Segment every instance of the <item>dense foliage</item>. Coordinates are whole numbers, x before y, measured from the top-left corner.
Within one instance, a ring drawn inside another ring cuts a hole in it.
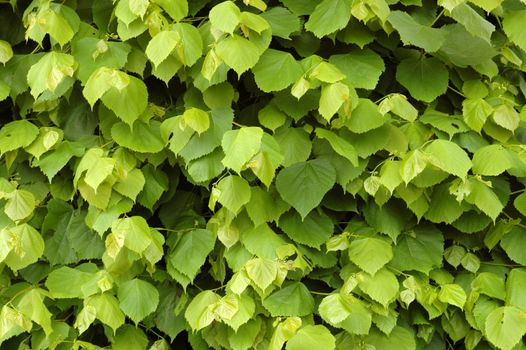
[[[8,1],[0,2],[0,177],[0,344],[7,349],[166,349],[188,345],[195,349],[391,349],[523,349],[522,337],[526,332],[526,213],[526,107],[526,3],[522,0],[319,0],[120,0]]]

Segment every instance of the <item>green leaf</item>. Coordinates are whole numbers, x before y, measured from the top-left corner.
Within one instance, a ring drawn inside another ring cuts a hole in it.
[[[207,257],[213,249],[215,244],[216,238],[212,232],[202,229],[197,229],[184,233],[172,252],[168,257],[168,259],[173,266],[180,272],[188,277],[192,280],[196,277],[201,267],[205,262]]]
[[[84,303],[84,307],[94,307],[96,314],[96,318],[100,320],[103,323],[111,327],[114,332],[121,326],[124,324],[125,317],[122,311],[120,310],[118,300],[114,296],[107,292],[103,293],[94,295],[86,299]]]
[[[6,228],[0,230],[1,239],[7,247],[1,247],[1,251],[0,256],[8,267],[15,271],[22,269],[38,261],[38,259],[43,255],[45,244],[41,235],[31,226],[27,224],[23,224],[8,229]]]
[[[415,121],[418,115],[417,109],[407,101],[407,99],[404,95],[400,94],[392,94],[380,102],[379,108],[380,112],[385,115],[388,112],[392,112],[402,118],[410,122]]]
[[[347,0],[324,0],[319,3],[311,14],[308,20],[305,24],[306,29],[314,33],[316,37],[321,38],[345,27],[349,21],[351,16],[351,2]]]
[[[185,312],[185,317],[188,323],[193,330],[197,331],[211,324],[214,320],[214,315],[209,306],[219,302],[220,296],[213,292],[208,290],[201,292],[192,299]]]
[[[255,258],[250,260],[245,264],[245,268],[248,276],[255,284],[257,286],[263,291],[273,283],[276,278],[278,273],[277,264],[276,262],[262,258]]]
[[[160,123],[156,121],[151,121],[148,123],[141,121],[137,121],[131,126],[123,122],[115,123],[111,129],[111,135],[116,143],[133,151],[147,153],[157,153],[162,151],[165,146],[165,142],[162,140],[160,130]]]
[[[383,59],[378,54],[373,51],[368,49],[356,50],[346,54],[334,55],[329,58],[329,62],[333,64],[341,70],[346,76],[347,81],[355,88],[361,88],[371,90],[375,88],[382,73],[385,69],[385,65]]]
[[[303,70],[299,64],[290,53],[272,49],[268,49],[261,56],[257,64],[252,69],[256,83],[261,90],[265,92],[278,91],[286,88],[297,81],[303,75]],[[276,72],[280,72],[280,78],[276,80],[275,75]]]
[[[225,156],[222,161],[225,166],[239,173],[240,173],[243,167],[251,158],[257,154],[261,147],[261,140],[264,133],[262,129],[258,127],[243,127],[239,129],[228,131],[223,135],[222,143],[221,143]]]
[[[65,53],[50,52],[42,57],[37,63],[32,66],[27,75],[27,80],[31,90],[31,95],[36,99],[42,93],[45,91],[49,91],[54,92],[62,81],[67,77],[71,77],[76,69],[74,57]]]
[[[5,213],[11,220],[15,221],[19,221],[24,219],[28,217],[32,214],[34,210],[36,205],[36,201],[34,196],[31,192],[24,190],[16,190],[8,194],[8,200],[4,208]]]
[[[304,220],[310,211],[319,205],[324,196],[334,185],[336,178],[336,173],[334,168],[328,161],[321,159],[316,159],[305,162],[298,163],[283,169],[278,175],[276,181],[277,190],[283,199],[298,211]]]
[[[510,350],[518,343],[526,332],[526,315],[524,311],[514,306],[503,306],[492,311],[487,317],[485,323],[485,334],[490,343],[504,350]]]
[[[318,110],[322,117],[329,122],[333,115],[337,113],[340,108],[349,98],[349,90],[348,86],[339,82],[323,85]]]
[[[472,99],[468,98],[462,102],[462,111],[465,123],[472,129],[479,133],[486,122],[487,119],[494,111],[490,104],[481,98],[476,98]]]
[[[115,236],[117,241],[122,243],[127,248],[137,253],[142,254],[151,243],[151,236],[150,229],[145,219],[139,216],[132,216],[114,221],[111,227],[112,234]]]
[[[8,62],[13,56],[13,51],[11,46],[9,42],[2,40],[0,40],[0,63],[4,64]]]
[[[508,151],[503,146],[495,144],[479,148],[475,153],[473,157],[473,173],[476,174],[490,176],[496,176],[511,168],[513,165],[511,157]]]
[[[240,22],[241,18],[241,12],[237,6],[231,1],[225,1],[216,5],[210,10],[209,15],[210,21],[213,26],[218,29],[229,34],[233,35],[234,30],[236,29]]]
[[[424,171],[427,165],[428,159],[424,153],[418,149],[410,151],[406,154],[402,160],[400,168],[400,174],[403,181],[407,184],[413,180],[417,176]]]
[[[18,311],[29,318],[33,321],[41,326],[45,333],[48,337],[53,331],[51,318],[51,314],[45,305],[43,300],[45,295],[45,291],[41,289],[34,288],[24,293],[17,303],[16,307]]]
[[[434,140],[425,148],[425,152],[430,155],[429,161],[430,163],[447,172],[461,178],[465,178],[472,165],[471,161],[466,152],[455,143],[447,140]]]
[[[329,323],[333,325],[336,325],[345,320],[350,314],[352,310],[349,305],[352,305],[351,301],[353,297],[350,295],[346,295],[339,293],[334,293],[336,294],[331,294],[323,298],[318,308],[319,313],[322,318]]]
[[[384,334],[377,330],[373,328],[370,333],[364,340],[366,344],[369,344],[373,346],[377,349],[407,350],[416,350],[417,346],[414,334],[406,328],[401,326],[395,326],[389,335]]]
[[[261,149],[249,162],[248,166],[261,181],[263,183],[269,188],[274,178],[276,169],[283,163],[284,158],[281,153],[281,149],[275,138],[265,133],[264,133],[262,138]]]
[[[145,333],[140,328],[127,324],[126,324],[119,328],[115,335],[112,345],[112,350],[140,350],[145,349],[148,345],[149,341]],[[162,348],[155,348],[153,344],[150,350],[166,350]]]
[[[495,30],[495,26],[480,15],[469,5],[465,3],[459,3],[455,8],[451,10],[449,16],[454,19],[459,23],[463,25],[469,33],[473,35],[481,38],[490,43],[492,34]]]
[[[519,226],[513,226],[510,232],[505,235],[500,242],[501,247],[502,247],[510,259],[522,265],[526,264],[526,252],[522,249],[523,245],[522,244],[526,243],[526,230]]]
[[[504,280],[497,275],[493,273],[489,272],[480,272],[476,277],[471,284],[471,288],[481,294],[484,294],[490,297],[502,300],[504,300],[506,295],[505,289]]]
[[[473,66],[483,64],[495,56],[497,52],[491,44],[485,40],[471,34],[460,24],[452,24],[441,27],[447,32],[446,39],[442,45],[439,52],[441,55],[445,55],[448,60],[453,64],[460,67],[465,67],[469,65]]]
[[[306,161],[311,153],[312,144],[307,133],[303,129],[297,128],[283,128],[275,134],[275,139],[279,144],[284,158],[283,162],[283,166],[287,167],[293,164]]]
[[[372,276],[365,274],[363,275],[363,279],[358,285],[361,290],[373,299],[386,307],[395,300],[399,293],[399,284],[395,275],[386,268],[383,268],[379,270]]]
[[[155,287],[149,283],[139,279],[135,278],[125,282],[120,285],[118,291],[119,307],[120,305],[121,310],[137,324],[147,316],[155,311],[159,302],[159,293]]]
[[[466,198],[465,198],[467,202],[473,204],[494,221],[500,214],[504,208],[503,204],[495,193],[488,184],[480,180],[476,179],[470,179],[468,187],[469,187],[470,191]]]
[[[318,138],[327,140],[336,153],[348,159],[354,166],[358,166],[358,156],[355,149],[352,144],[348,142],[343,138],[332,132],[328,130],[320,128],[316,128],[316,134]]]
[[[506,305],[515,306],[519,308],[524,309],[526,305],[526,297],[523,292],[523,291],[526,286],[526,270],[523,268],[515,268],[510,271],[506,281]]]
[[[85,296],[81,287],[92,279],[93,274],[65,266],[63,266],[51,272],[46,279],[45,285],[53,298],[82,298]]]
[[[402,42],[406,45],[414,45],[423,49],[428,52],[435,52],[441,47],[445,40],[446,34],[443,30],[426,26],[419,23],[412,17],[408,13],[400,11],[391,11],[388,18],[389,23],[399,32]]]
[[[425,102],[431,102],[446,92],[448,86],[449,76],[448,70],[441,61],[433,57],[427,58],[410,58],[402,60],[398,65],[396,73],[396,79],[410,92],[411,96],[418,100]]]
[[[446,285],[441,285],[439,294],[438,295],[439,300],[445,303],[451,304],[463,309],[465,303],[467,298],[466,293],[460,285],[456,284],[444,284]]]
[[[35,125],[30,122],[26,120],[18,120],[7,123],[1,127],[0,132],[0,155],[10,151],[29,146],[37,137],[39,133],[39,129]]]
[[[283,316],[297,316],[299,317],[306,316],[312,313],[314,309],[314,300],[306,286],[300,282],[293,282],[275,292],[266,298],[262,300],[263,306],[271,313],[272,317]]]
[[[189,7],[187,0],[153,0],[152,2],[156,3],[164,9],[170,16],[173,20],[177,22],[181,20],[188,15]]]
[[[260,49],[252,42],[236,34],[222,40],[217,44],[216,51],[219,57],[240,76],[244,72],[256,65],[260,57]]]
[[[231,175],[222,179],[215,188],[218,193],[218,201],[225,207],[233,213],[237,214],[243,206],[250,201],[251,193],[249,183],[243,178],[235,175]]]
[[[377,105],[371,100],[361,98],[356,108],[352,112],[350,117],[345,123],[348,129],[353,132],[359,134],[381,127],[386,121],[386,119],[380,112]]]
[[[365,238],[354,239],[349,246],[349,259],[358,266],[369,274],[373,275],[393,258],[393,251],[391,245],[384,240],[376,238],[369,237]]]
[[[526,35],[523,29],[523,26],[526,19],[526,10],[515,10],[509,12],[504,15],[503,24],[503,29],[506,34],[511,41],[523,50],[526,51]]]
[[[285,39],[290,39],[290,35],[296,32],[300,31],[301,27],[300,19],[288,10],[283,7],[276,6],[271,8],[264,12],[259,15],[269,23],[272,30],[272,35]]]
[[[161,63],[164,62],[177,46],[181,44],[181,39],[177,31],[169,30],[171,31],[161,31],[150,40],[146,48],[145,53],[149,60],[158,68]]]
[[[299,330],[287,343],[286,348],[288,350],[315,350],[324,349],[331,350],[335,349],[335,339],[334,337],[327,328],[321,325],[307,325]]]
[[[208,114],[204,111],[200,109],[196,108],[189,108],[183,113],[182,117],[182,121],[186,127],[188,126],[199,134],[204,132],[209,129],[210,125],[210,118]]]
[[[432,228],[421,228],[414,231],[414,237],[404,233],[394,248],[394,254],[392,266],[402,271],[416,270],[427,274],[434,268],[442,266],[442,259],[444,248],[444,238],[441,232]]]
[[[333,233],[334,227],[332,220],[327,216],[318,212],[312,212],[303,218],[294,211],[290,211],[280,217],[278,226],[287,234],[287,236],[296,242],[311,247],[319,249],[321,245],[327,241]]]
[[[180,41],[175,49],[175,53],[177,57],[184,65],[189,67],[195,64],[202,55],[203,51],[203,43],[202,38],[197,28],[187,23],[177,23],[172,26],[172,29],[179,35]]]

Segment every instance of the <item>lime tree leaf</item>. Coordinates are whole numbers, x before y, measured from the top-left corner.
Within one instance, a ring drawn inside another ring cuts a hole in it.
[[[214,321],[215,317],[212,311],[209,306],[219,302],[220,296],[213,292],[208,290],[201,292],[194,297],[188,306],[184,314],[186,319],[192,330],[196,331],[201,329],[209,325]]]
[[[54,92],[60,83],[67,77],[71,77],[75,71],[76,65],[74,58],[71,55],[57,52],[50,52],[42,57],[37,63],[32,66],[28,73],[27,78],[28,83],[31,89],[31,95],[36,99],[42,93],[47,90],[48,91]]]
[[[368,273],[373,275],[393,258],[393,250],[391,245],[384,240],[377,238],[368,237],[353,240],[350,244],[348,252],[349,254],[349,259],[359,267]]]
[[[286,88],[297,81],[303,75],[303,70],[299,64],[290,53],[272,49],[268,49],[261,56],[257,64],[252,69],[256,83],[261,90],[265,92],[278,91]],[[279,79],[276,79],[276,72],[280,73]]]
[[[199,134],[204,132],[209,129],[210,125],[210,118],[207,112],[197,108],[190,108],[184,111],[182,116],[182,120],[186,126],[188,126]]]
[[[481,38],[488,42],[491,42],[491,36],[495,29],[495,26],[485,19],[474,10],[471,6],[466,3],[459,3],[455,8],[450,11],[449,16],[454,19],[459,23],[463,25],[469,33],[473,35]],[[522,18],[526,20],[526,17]]]
[[[506,281],[506,305],[515,306],[524,309],[526,306],[526,295],[524,295],[523,291],[526,286],[526,270],[523,268],[515,268],[510,271]]]
[[[149,341],[145,333],[140,328],[127,324],[120,327],[116,333],[112,343],[112,350],[118,350],[143,349],[147,348]],[[151,350],[166,350],[162,348],[158,349],[154,348],[152,344]]]
[[[317,137],[323,139],[327,140],[336,153],[348,159],[354,166],[358,166],[358,156],[356,151],[352,144],[348,142],[343,138],[332,132],[328,130],[320,128],[316,128],[316,133]]]
[[[450,183],[445,183],[434,187],[432,194],[430,198],[430,203],[428,211],[425,214],[425,218],[430,221],[436,223],[445,223],[450,224],[457,220],[467,208],[465,204],[461,204],[455,199],[454,195],[450,194],[449,189]]]
[[[136,323],[136,324],[144,319],[148,315],[155,311],[159,302],[159,293],[155,287],[146,281],[135,278],[121,284],[118,289],[118,293],[119,305],[122,311]]]
[[[349,302],[346,300],[350,297],[340,293],[334,293],[336,294],[331,294],[323,298],[318,308],[319,313],[322,318],[326,321],[332,325],[338,324],[346,319],[350,315],[351,311],[349,308]]]
[[[238,35],[234,35],[224,39],[219,42],[216,47],[216,52],[221,59],[240,76],[244,72],[256,65],[260,57],[260,50],[256,44]]]
[[[329,58],[329,62],[333,64],[341,70],[345,75],[352,87],[367,89],[371,90],[375,88],[382,73],[385,69],[385,65],[383,60],[380,55],[369,49],[365,49],[363,50],[355,50],[345,54],[334,55]]]
[[[305,285],[300,282],[293,282],[286,286],[283,287],[266,298],[262,302],[263,306],[271,313],[272,317],[283,316],[297,316],[299,317],[306,316],[312,313],[314,309],[314,299]]]
[[[286,348],[288,350],[317,350],[322,349],[331,350],[335,349],[335,338],[325,326],[319,325],[307,325],[299,330],[287,343]]]
[[[189,8],[187,0],[153,0],[152,2],[157,4],[163,8],[170,16],[173,20],[177,21],[181,20],[188,15]]]
[[[16,221],[22,220],[30,216],[33,212],[35,208],[36,204],[36,200],[34,196],[31,192],[24,190],[16,190],[8,194],[8,200],[4,207],[4,212],[11,220]]]
[[[262,129],[258,127],[243,127],[239,129],[227,131],[224,135],[221,143],[225,156],[222,161],[223,165],[239,173],[240,173],[243,167],[252,157],[258,153],[261,147],[261,141],[264,133]]]
[[[392,266],[402,271],[408,271],[413,270],[420,271],[426,274],[433,269],[442,265],[442,259],[444,248],[444,238],[441,232],[432,228],[423,228],[415,230],[414,237],[406,234],[403,234],[394,248],[394,254],[392,262]]]
[[[410,58],[402,60],[398,65],[396,73],[396,79],[410,92],[411,96],[418,100],[425,102],[430,102],[446,92],[448,86],[449,76],[448,70],[441,61],[434,57],[428,58]]]
[[[146,48],[145,53],[149,60],[158,68],[161,63],[166,60],[166,59],[174,50],[181,43],[181,39],[179,35],[176,31],[171,30],[169,31],[162,31],[155,35],[149,42]]]
[[[383,268],[378,271],[372,276],[365,274],[363,275],[363,279],[358,285],[360,289],[374,300],[387,307],[391,302],[395,300],[399,293],[399,284],[395,275],[387,269]]]
[[[4,64],[8,62],[13,56],[13,51],[11,46],[7,41],[1,40],[0,41],[0,63]]]
[[[352,112],[350,117],[345,123],[348,129],[355,133],[360,134],[381,127],[388,119],[382,115],[378,109],[378,107],[372,100],[360,98],[357,106]]]
[[[476,174],[490,176],[495,176],[499,175],[513,166],[513,162],[509,153],[502,145],[495,144],[479,148],[475,153],[473,157],[473,173]]]
[[[340,82],[335,82],[335,83],[324,85],[322,88],[318,110],[325,120],[330,121],[334,114],[338,111],[345,101],[349,99],[349,90],[348,86]]]
[[[321,38],[328,34],[344,28],[350,20],[351,12],[351,2],[347,0],[323,0],[314,9],[305,25],[306,29],[314,33],[316,37]]]
[[[472,166],[471,161],[466,152],[455,143],[447,140],[434,140],[425,148],[425,152],[430,155],[429,162],[439,168],[449,173],[464,179]]]
[[[526,243],[526,230],[518,226],[514,226],[510,232],[508,233],[501,239],[500,244],[510,259],[522,265],[526,264],[526,253],[523,248],[522,244]]]
[[[423,172],[427,165],[428,157],[420,150],[416,149],[411,151],[406,154],[402,160],[400,168],[400,174],[403,181],[407,184],[418,175]]]
[[[255,258],[250,260],[245,264],[245,268],[248,276],[255,284],[258,287],[263,291],[273,283],[277,276],[278,272],[277,263],[273,261],[267,259],[261,258]]]
[[[177,23],[172,26],[172,29],[179,35],[180,41],[175,49],[175,53],[177,57],[184,65],[189,67],[195,64],[201,56],[203,52],[203,45],[202,38],[197,28],[187,23]]]
[[[50,182],[59,171],[69,162],[71,158],[75,156],[79,157],[84,154],[84,147],[80,143],[64,141],[54,150],[40,159],[37,164],[45,175],[46,175],[49,181]]]
[[[270,26],[268,22],[260,16],[252,13],[250,12],[242,12],[241,15],[241,24],[247,28],[248,28],[259,34],[268,29],[270,29]]]
[[[482,64],[494,57],[497,53],[493,45],[492,45],[487,41],[471,34],[460,24],[455,23],[441,27],[447,32],[446,38],[439,51],[440,55],[445,55],[448,60],[453,64],[460,67],[472,66]]]
[[[507,12],[504,16],[503,23],[503,27],[504,31],[510,40],[519,47],[525,51],[526,51],[526,34],[523,27],[526,20],[526,10],[515,10]]]
[[[386,114],[388,112],[392,112],[402,118],[406,120],[411,122],[415,121],[418,115],[418,110],[414,107],[409,102],[405,96],[401,94],[391,94],[380,103],[379,109],[382,114]]]
[[[114,332],[121,326],[124,324],[125,316],[119,307],[118,301],[113,295],[108,292],[103,293],[94,295],[86,299],[84,303],[84,307],[91,307],[95,309],[96,314],[96,318],[113,329]]]
[[[21,224],[21,225],[6,229],[1,230],[0,233],[2,240],[8,244],[12,249],[4,256],[4,252],[0,253],[0,257],[5,256],[4,263],[13,270],[16,271],[24,268],[36,262],[43,255],[45,244],[43,238],[33,227],[27,224]]]
[[[239,24],[241,19],[241,12],[237,6],[231,1],[225,1],[216,5],[210,10],[209,15],[210,21],[212,26],[222,31],[227,33],[232,34]]]
[[[306,161],[311,153],[312,143],[309,138],[309,136],[302,128],[283,128],[275,134],[276,141],[279,143],[283,157],[284,155],[283,165],[287,167],[295,163]]]
[[[419,23],[412,17],[408,13],[396,10],[398,11],[391,11],[388,18],[389,23],[397,30],[403,43],[407,45],[413,45],[422,48],[428,52],[435,52],[441,47],[446,38],[446,34],[443,30],[426,26]]]
[[[465,123],[472,129],[479,133],[486,122],[487,118],[492,114],[494,110],[488,102],[481,98],[472,98],[474,99],[467,98],[462,103],[462,111]]]
[[[75,269],[65,266],[63,266],[51,272],[46,279],[45,285],[53,298],[83,298],[84,294],[81,286],[90,281],[94,274]]]
[[[37,137],[39,133],[38,127],[26,120],[16,120],[18,121],[13,121],[6,124],[0,129],[0,155],[10,151],[29,146]]]
[[[261,181],[263,183],[269,188],[274,178],[276,169],[283,163],[284,158],[281,153],[281,149],[275,138],[268,134],[264,133],[262,138],[261,149],[250,161],[247,165]]]
[[[334,227],[332,220],[329,217],[318,212],[312,212],[303,218],[300,215],[293,211],[289,211],[289,212],[281,216],[279,220],[279,226],[292,240],[305,245],[319,249],[321,245],[327,241],[333,233]]]
[[[301,29],[301,23],[299,18],[292,13],[287,9],[283,7],[276,6],[271,8],[259,15],[268,22],[272,30],[272,35],[286,39],[290,39],[290,34],[297,32]]]
[[[145,219],[139,216],[132,216],[114,221],[111,227],[112,233],[116,238],[120,242],[129,249],[140,254],[144,252],[151,242],[151,236],[150,229]]]
[[[336,178],[336,173],[334,168],[327,160],[321,159],[316,159],[308,161],[297,163],[281,170],[276,179],[276,186],[279,193],[283,199],[298,211],[303,219],[304,219],[311,210],[318,206],[324,196],[334,185]]]
[[[441,285],[439,294],[438,295],[439,300],[445,303],[451,304],[463,309],[465,303],[467,298],[466,293],[460,285],[456,284],[444,284],[446,285]]]
[[[16,307],[18,311],[29,318],[34,322],[40,325],[43,329],[47,337],[51,334],[53,330],[51,318],[51,314],[44,303],[45,290],[34,288],[24,293],[18,301]]]
[[[503,350],[510,350],[518,343],[526,332],[526,315],[524,311],[514,306],[503,306],[492,311],[487,317],[485,323],[485,334],[490,343]]]
[[[233,213],[236,214],[239,212],[242,207],[250,201],[251,193],[250,187],[248,183],[244,178],[235,175],[231,175],[222,179],[217,185],[215,189],[217,191],[219,191],[218,200],[221,204]]]
[[[168,260],[177,270],[193,280],[198,273],[201,267],[205,262],[207,257],[214,247],[216,239],[215,235],[210,231],[202,229],[196,229],[185,233],[177,243],[172,253],[168,256]]]
[[[147,106],[148,94],[146,86],[142,80],[117,70],[105,67],[101,67],[91,74],[83,90],[83,95],[89,103],[92,108],[98,99],[101,99],[105,106],[111,110],[122,120],[130,125],[144,112]]]
[[[111,135],[117,144],[137,152],[150,153],[157,153],[163,150],[165,146],[165,142],[162,140],[160,130],[160,123],[156,121],[151,121],[148,123],[141,121],[136,121],[132,127],[123,122],[116,123],[111,129]]]
[[[469,203],[473,204],[494,221],[495,221],[500,214],[504,208],[504,206],[495,192],[491,188],[488,184],[480,180],[476,179],[470,179],[469,182],[470,193],[466,196],[465,200]]]
[[[373,346],[377,349],[407,350],[416,350],[417,347],[414,334],[406,328],[399,326],[395,326],[389,335],[384,334],[378,330],[373,328],[369,334],[365,338],[364,342]]]

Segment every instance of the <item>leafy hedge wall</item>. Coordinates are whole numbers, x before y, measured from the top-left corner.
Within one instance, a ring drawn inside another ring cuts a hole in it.
[[[350,0],[246,0],[242,1],[192,0],[63,0],[10,0],[0,2],[0,112],[2,116],[0,134],[0,341],[3,349],[165,349],[189,346],[195,349],[392,349],[523,349],[526,330],[526,228],[522,221],[526,211],[526,107],[526,2],[522,0]]]

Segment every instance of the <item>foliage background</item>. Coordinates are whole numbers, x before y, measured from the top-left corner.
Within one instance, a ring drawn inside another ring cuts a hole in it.
[[[2,349],[167,349],[174,347],[245,349],[455,349],[522,349],[526,323],[526,250],[525,137],[526,3],[518,0],[288,0],[272,1],[148,0],[88,1],[13,0],[0,2],[0,155],[0,341]]]

